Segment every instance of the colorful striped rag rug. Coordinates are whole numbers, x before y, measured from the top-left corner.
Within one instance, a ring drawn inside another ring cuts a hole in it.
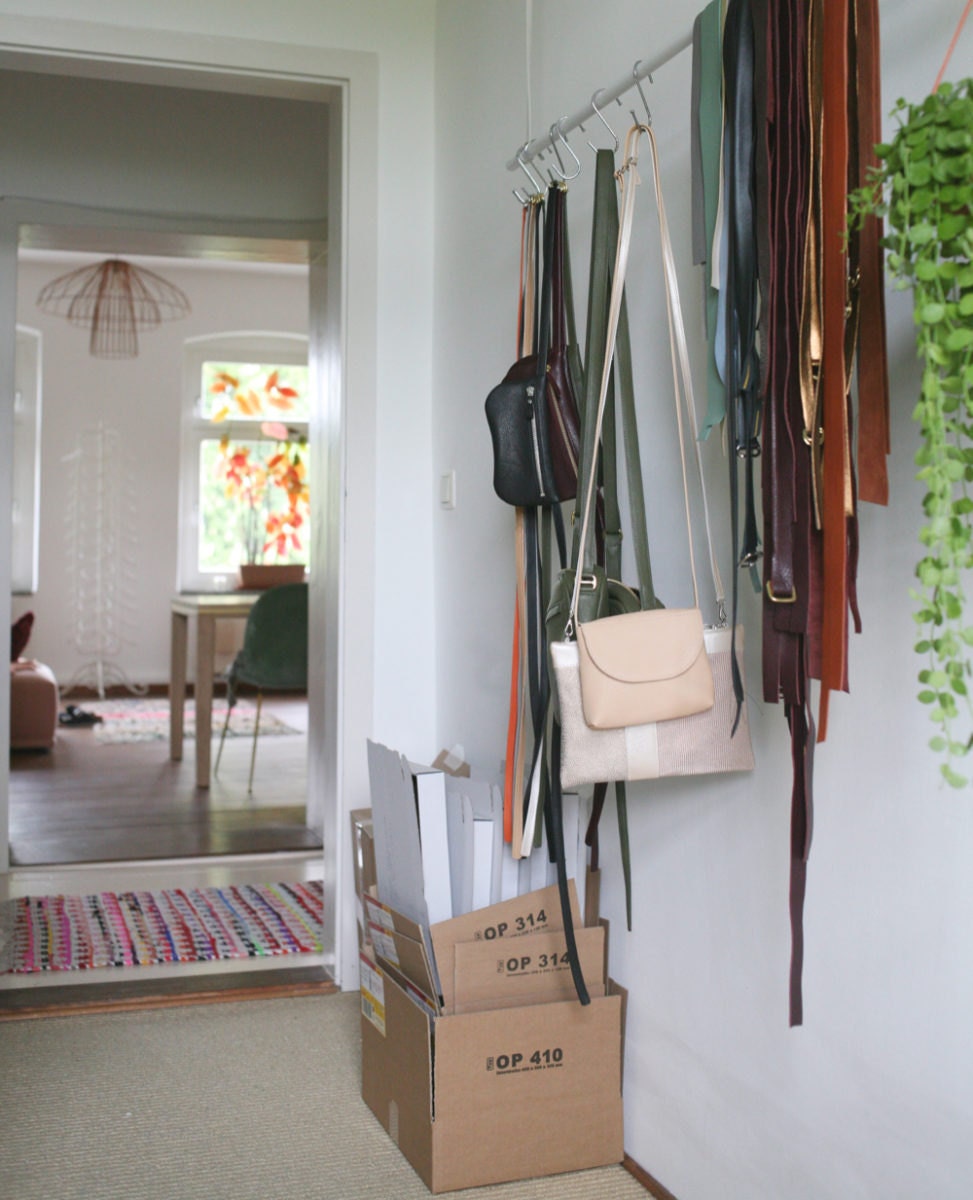
[[[319,880],[304,884],[285,883],[107,893],[79,896],[43,896],[12,899],[5,906],[2,940],[6,943],[0,968],[11,974],[236,959],[320,952],[322,947],[323,889]]]

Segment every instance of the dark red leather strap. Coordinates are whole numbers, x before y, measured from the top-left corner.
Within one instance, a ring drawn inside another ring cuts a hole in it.
[[[790,732],[793,766],[789,905],[792,939],[789,991],[790,1024],[802,1023],[803,909],[812,818],[812,722],[807,706],[807,629],[812,610],[812,559],[819,536],[814,524],[812,449],[803,436],[805,423],[801,352],[808,223],[812,207],[812,143],[807,62],[808,30],[806,6],[771,0],[768,10],[766,53],[769,99],[765,114],[768,165],[766,210],[769,251],[762,279],[767,383],[763,440],[764,575],[763,638],[764,695],[767,702],[783,701]]]

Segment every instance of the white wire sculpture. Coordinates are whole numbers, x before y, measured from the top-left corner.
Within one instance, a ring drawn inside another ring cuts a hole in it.
[[[137,695],[145,695],[148,686],[133,682],[116,660],[127,640],[125,633],[135,627],[136,533],[136,496],[133,473],[126,468],[119,432],[101,422],[97,426],[81,431],[74,450],[63,459],[70,474],[66,520],[67,561],[74,609],[72,641],[76,651],[87,659],[61,689],[63,695],[78,687],[93,688],[103,700],[107,687],[120,685]]]

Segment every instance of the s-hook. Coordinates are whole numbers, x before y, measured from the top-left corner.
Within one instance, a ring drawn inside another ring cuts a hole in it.
[[[544,184],[529,168],[523,157],[525,150],[529,143],[529,138],[518,150],[515,157],[518,164],[529,180],[534,190],[534,194],[541,195],[545,193],[546,189]]]
[[[564,118],[560,120],[551,125],[549,132],[556,163],[551,165],[550,171],[558,176],[563,183],[578,177],[582,170],[582,165],[578,157],[570,146],[560,126]],[[566,174],[564,170],[564,163],[557,145],[558,140],[574,160],[576,167],[572,174]]]
[[[639,70],[642,60],[640,59],[635,62],[632,73],[638,91],[646,111],[646,123],[650,128],[652,124],[652,118],[650,108],[639,77]],[[640,123],[638,118],[633,110],[629,110],[636,124]],[[647,76],[650,83],[654,82],[650,71]]]
[[[614,152],[616,155],[620,145],[619,138],[608,122],[599,108],[598,109],[597,101],[604,89],[598,89],[592,95],[590,103],[594,113],[605,127],[612,138],[614,142]],[[597,154],[597,149],[589,139],[587,143],[593,152]]]

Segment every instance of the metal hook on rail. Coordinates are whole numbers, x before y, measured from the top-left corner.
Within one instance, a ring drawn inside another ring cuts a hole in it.
[[[537,195],[543,195],[546,189],[544,184],[529,168],[523,157],[524,152],[529,143],[529,138],[518,150],[515,157],[518,164],[527,177]]]
[[[652,123],[652,118],[650,108],[645,94],[642,87],[638,72],[641,65],[642,59],[635,61],[632,74],[638,91],[646,111],[646,124],[651,127]],[[630,110],[634,119],[636,124],[640,123],[633,110]],[[650,83],[653,83],[651,72],[647,76]]]
[[[563,118],[551,125],[549,130],[553,152],[557,161],[557,165],[552,164],[550,170],[564,182],[575,179],[581,174],[582,165],[578,157],[570,146],[561,127]],[[564,163],[557,145],[558,140],[574,160],[576,168],[571,175],[564,172]]]
[[[614,152],[617,153],[620,143],[618,136],[612,128],[597,105],[597,100],[604,89],[598,89],[593,93],[590,101],[592,110],[608,131],[614,142]],[[593,152],[597,154],[597,149],[589,139],[587,143]]]

